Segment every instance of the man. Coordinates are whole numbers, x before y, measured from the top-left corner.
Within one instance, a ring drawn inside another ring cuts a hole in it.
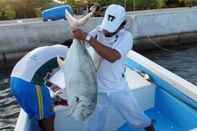
[[[66,56],[67,48],[66,46],[60,45],[55,45],[53,46],[48,46],[37,48],[25,55],[15,66],[11,74],[11,79],[10,83],[12,92],[20,106],[21,106],[28,115],[30,119],[34,119],[37,120],[41,130],[44,131],[54,131],[54,120],[55,114],[53,110],[53,102],[50,96],[49,91],[45,84],[45,80],[48,74],[50,73],[59,66],[57,62],[57,56],[65,58],[64,57]]]
[[[109,104],[112,104],[116,109],[129,123],[135,127],[144,128],[148,131],[152,131],[154,130],[150,120],[143,112],[136,101],[133,95],[128,89],[128,85],[124,79],[124,62],[126,58],[128,52],[132,47],[133,42],[133,38],[132,34],[124,29],[126,22],[126,12],[124,8],[120,5],[112,4],[107,8],[102,24],[88,34],[83,32],[79,29],[73,31],[73,37],[80,40],[86,40],[89,44],[89,45],[93,47],[99,55],[103,58],[97,73],[98,95],[98,105],[93,117],[89,120],[87,130],[94,131],[104,131],[105,118],[106,114],[106,110]]]

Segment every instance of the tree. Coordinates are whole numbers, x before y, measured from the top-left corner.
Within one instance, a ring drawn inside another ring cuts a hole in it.
[[[0,20],[10,19],[14,19],[16,16],[16,14],[15,9],[11,6],[11,2],[10,4],[9,2],[5,0],[1,0],[0,3]]]
[[[17,18],[29,18],[36,17],[40,16],[41,12],[41,10],[47,8],[52,1],[53,0],[0,0],[0,20],[14,19]]]
[[[195,0],[178,0],[179,4],[182,6],[192,6],[192,2]]]
[[[31,18],[40,16],[41,12],[41,10],[46,9],[48,7],[52,0],[19,0],[12,2],[14,3],[14,7],[16,11],[16,17],[19,18]]]
[[[4,13],[5,11],[4,17],[8,19],[12,19],[16,18],[16,13],[14,9],[15,8],[13,8],[9,5],[5,6],[5,8]]]

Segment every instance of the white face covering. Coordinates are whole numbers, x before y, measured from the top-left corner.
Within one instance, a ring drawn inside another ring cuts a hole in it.
[[[111,47],[116,41],[118,37],[118,35],[117,34],[112,36],[113,37],[106,37],[102,31],[99,31],[98,35],[100,36],[97,36],[97,40],[100,41],[105,45]]]

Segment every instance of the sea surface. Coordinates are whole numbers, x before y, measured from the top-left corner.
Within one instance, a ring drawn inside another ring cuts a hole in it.
[[[180,45],[177,49],[177,47],[171,47],[168,49],[165,48],[161,50],[161,49],[156,50],[156,49],[148,51],[141,52],[143,55],[152,60],[158,64],[166,68],[172,72],[175,73],[180,76],[192,83],[196,85],[197,85],[197,42],[196,44],[184,45],[180,47]]]
[[[13,131],[14,127],[16,123],[16,120],[18,116],[19,112],[19,107],[15,99],[11,94],[9,86],[9,81],[7,72],[6,74],[1,72],[0,75],[0,130],[5,131]]]
[[[188,46],[186,45],[176,48],[169,48],[168,50],[164,49],[156,49],[147,51],[139,52],[143,55],[173,72],[177,74],[196,85],[197,85],[197,44],[193,44]],[[11,94],[9,86],[9,71],[4,70],[0,69],[0,130],[7,131],[11,131],[13,130],[20,110],[15,99]],[[10,70],[10,69],[11,68],[7,69]]]

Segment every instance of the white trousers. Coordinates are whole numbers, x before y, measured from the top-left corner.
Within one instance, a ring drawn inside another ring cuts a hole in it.
[[[133,127],[138,128],[142,128],[147,127],[151,124],[151,120],[146,116],[138,104],[136,100],[131,91],[126,89],[127,90],[122,90],[117,92],[105,93],[99,93],[98,95],[97,106],[94,113],[90,117],[87,122],[86,125],[86,127],[87,131],[104,131],[107,113],[107,109],[108,110],[110,105],[116,109],[126,121],[128,121]]]

